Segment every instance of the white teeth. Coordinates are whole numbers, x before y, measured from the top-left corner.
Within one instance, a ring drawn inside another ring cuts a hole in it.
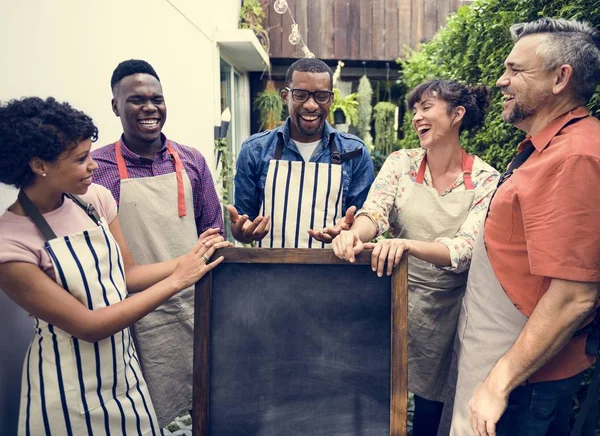
[[[303,115],[304,116],[300,116],[305,120],[309,121],[313,121],[317,119],[318,117],[319,116],[315,116]]]
[[[158,120],[139,120],[139,123],[144,125],[147,126],[154,126],[158,124]]]
[[[420,134],[426,131],[430,130],[430,127],[428,126],[422,126],[417,129]]]

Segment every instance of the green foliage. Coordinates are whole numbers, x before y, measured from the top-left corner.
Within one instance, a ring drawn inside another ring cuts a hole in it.
[[[342,110],[346,118],[348,124],[355,126],[357,126],[358,122],[358,108],[359,102],[357,101],[358,93],[352,93],[344,97],[342,95],[340,90],[336,88],[333,88],[333,101],[330,107],[329,114],[330,119],[333,119],[333,115],[335,111],[339,109]]]
[[[254,103],[257,110],[258,108],[260,115],[260,119],[261,129],[266,130],[272,130],[280,124],[282,120],[283,106],[283,102],[278,91],[276,90],[272,81],[267,82],[266,89],[257,94]]]
[[[420,51],[410,53],[406,61],[401,61],[403,80],[408,90],[427,79],[434,77],[460,80],[468,83],[488,85],[492,90],[490,108],[483,127],[472,136],[464,135],[460,142],[468,152],[478,155],[497,168],[503,169],[515,153],[517,144],[523,139],[524,134],[503,121],[501,117],[502,105],[500,92],[495,88],[495,83],[503,71],[503,62],[512,47],[509,31],[510,25],[546,16],[550,17],[585,20],[596,26],[600,27],[600,0],[477,0],[470,6],[464,6],[449,18],[447,26],[439,31],[430,42],[422,45]],[[419,146],[418,138],[411,128],[411,113],[407,110],[402,127],[405,135],[401,143],[401,148],[410,148]],[[589,105],[590,109],[595,116],[600,115],[600,90],[597,90]]]
[[[358,90],[358,95],[357,99],[358,103],[358,121],[356,126],[359,135],[369,147],[372,145],[373,138],[371,136],[371,121],[373,108],[372,107],[373,90],[370,81],[366,75],[363,75],[359,81]]]
[[[394,127],[394,123],[395,113],[397,106],[392,103],[381,101],[375,105],[374,109],[375,131],[375,135],[374,152],[378,152],[382,155],[387,157],[394,149],[394,145],[396,137]]]
[[[266,14],[259,1],[260,0],[244,0],[240,10],[240,17],[239,28],[244,29],[249,29],[253,30],[266,52],[269,53],[270,42],[268,33],[264,28],[262,24]]]
[[[221,164],[221,169],[217,183],[221,184],[220,195],[221,203],[224,207],[232,203],[231,195],[233,187],[233,178],[232,159],[230,154],[226,137],[214,140],[214,149],[220,164]],[[228,234],[230,227],[229,218],[229,214],[225,213],[223,216],[226,235]]]

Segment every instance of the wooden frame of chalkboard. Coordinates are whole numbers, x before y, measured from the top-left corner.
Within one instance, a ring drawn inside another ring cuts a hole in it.
[[[389,436],[406,436],[407,397],[408,319],[408,289],[407,284],[408,274],[407,261],[405,252],[399,265],[395,268],[390,281],[391,313],[390,349],[389,400]],[[193,436],[211,436],[210,420],[211,346],[211,304],[213,288],[213,276],[212,272],[201,279],[196,285],[195,304],[194,353],[193,405]],[[353,265],[336,257],[332,250],[324,249],[319,250],[309,249],[284,249],[229,248],[220,250],[218,254],[225,256],[224,264],[314,265],[335,267],[341,265]],[[355,265],[369,265],[371,261],[371,250],[365,250],[356,257]]]

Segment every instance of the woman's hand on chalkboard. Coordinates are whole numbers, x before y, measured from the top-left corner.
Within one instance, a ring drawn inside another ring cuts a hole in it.
[[[240,216],[238,213],[236,208],[232,205],[228,205],[227,208],[230,217],[231,227],[231,231],[234,238],[240,242],[248,244],[254,241],[260,241],[267,235],[270,230],[270,215],[263,216],[259,214],[252,222],[246,214]]]
[[[177,288],[184,289],[194,284],[208,272],[214,268],[224,260],[223,255],[212,261],[206,261],[220,248],[230,247],[232,245],[229,241],[225,241],[221,235],[208,240],[200,238],[190,252],[180,258],[175,269],[170,278],[175,284]]]
[[[364,245],[357,233],[351,230],[344,230],[333,240],[332,245],[333,250],[336,256],[352,263],[355,263],[355,256],[363,250]]]
[[[333,227],[326,227],[321,230],[317,230],[309,229],[308,232],[311,237],[321,242],[326,243],[331,243],[335,237],[339,235],[341,231],[345,230],[349,230],[354,222],[354,215],[356,211],[356,206],[352,206],[347,209],[345,216],[339,220]]]
[[[403,239],[384,239],[374,243],[368,243],[363,246],[367,249],[372,248],[371,263],[372,270],[381,278],[385,269],[387,275],[389,276],[393,273],[393,268],[399,264],[404,251],[410,252],[410,241]]]

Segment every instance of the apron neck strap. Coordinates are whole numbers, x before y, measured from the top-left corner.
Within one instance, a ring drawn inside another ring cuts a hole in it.
[[[166,144],[167,150],[174,162],[177,182],[177,196],[178,216],[182,217],[187,215],[183,177],[183,172],[184,168],[178,153],[174,148],[171,141],[167,140]],[[122,146],[120,138],[115,144],[116,161],[120,180],[128,179],[129,177],[122,151]]]
[[[463,148],[462,151],[462,167],[464,183],[467,190],[471,190],[474,189],[474,185],[471,176],[473,166],[474,162],[474,156],[467,154]]]
[[[77,205],[83,209],[86,213],[97,225],[101,225],[101,219],[98,213],[92,204],[88,203],[83,200],[78,196],[73,194],[64,194],[69,198]]]
[[[34,223],[39,230],[46,241],[58,238],[46,220],[35,205],[24,192],[23,190],[20,190],[18,194],[18,200],[27,215]],[[92,204],[87,203],[77,196],[72,194],[66,194],[64,195],[73,201],[86,212],[86,214],[99,226],[101,222],[101,219]]]
[[[461,149],[462,153],[462,163],[461,163],[465,188],[468,190],[472,190],[474,187],[471,176],[472,169],[474,161],[474,155],[468,155],[464,149]],[[421,162],[416,178],[416,183],[421,184],[423,183],[426,169],[427,157],[427,153],[425,153]]]
[[[332,164],[341,164],[342,160],[342,157],[339,152],[336,145],[335,137],[332,135],[329,142],[331,153],[330,155]],[[277,134],[277,141],[274,156],[274,160],[280,160],[283,153],[284,143],[282,135]]]
[[[171,141],[167,140],[167,149],[173,160],[175,165],[175,170],[177,182],[177,194],[178,214],[179,218],[187,215],[185,198],[185,194],[183,178],[183,174],[184,168],[181,160],[178,153],[172,145]]]
[[[129,178],[124,158],[122,154],[122,146],[120,138],[115,144],[115,149],[116,161],[120,180],[124,180]]]
[[[18,200],[24,210],[26,214],[34,223],[39,230],[46,241],[53,239],[57,237],[47,222],[33,202],[29,198],[24,192],[23,190],[20,190],[18,194]]]

